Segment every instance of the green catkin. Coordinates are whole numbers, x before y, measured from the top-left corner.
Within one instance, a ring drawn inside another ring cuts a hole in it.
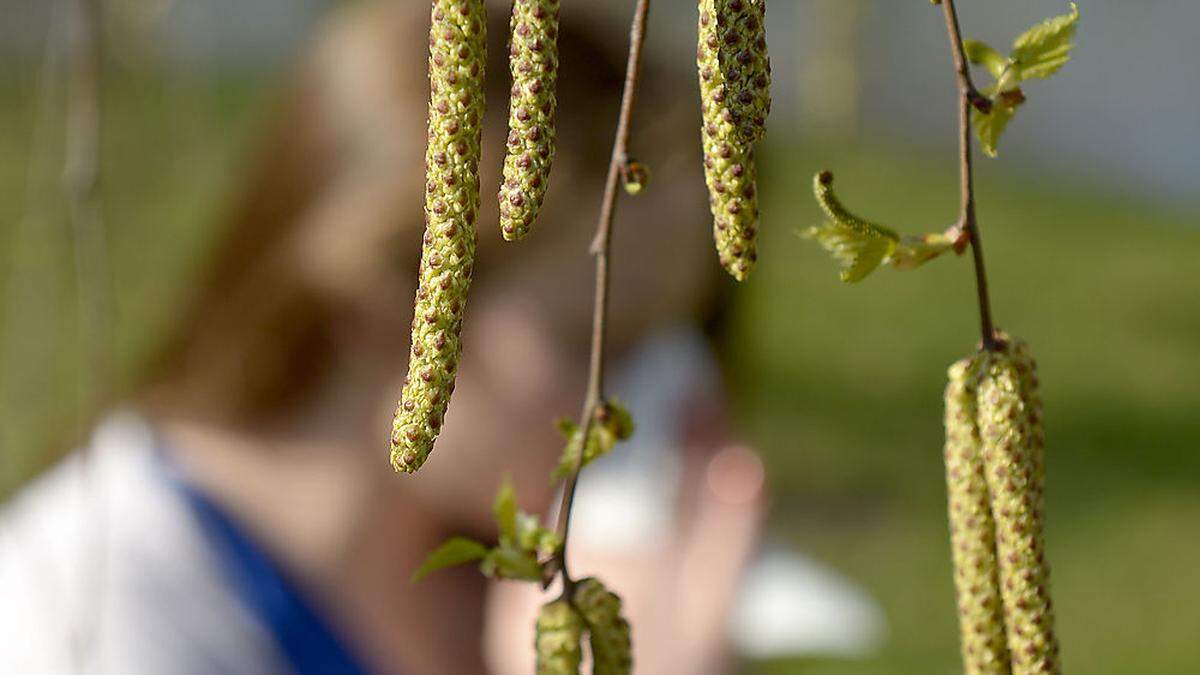
[[[485,106],[483,84],[486,59],[486,17],[484,0],[434,0],[432,7],[429,68],[431,94],[428,123],[426,166],[425,230],[412,329],[412,343],[408,374],[393,423],[391,438],[391,462],[397,471],[413,473],[425,462],[441,429],[454,384],[461,350],[460,336],[463,312],[473,271],[479,194],[480,131]]]
[[[632,653],[630,624],[621,615],[622,603],[620,597],[609,591],[596,578],[586,578],[577,583],[572,600],[587,624],[593,663],[593,675],[628,675],[632,669]]]
[[[537,675],[578,675],[582,658],[581,640],[584,627],[583,619],[570,603],[563,600],[559,600],[543,605],[537,619],[535,645]]]
[[[996,525],[996,540],[1000,587],[1005,613],[1008,643],[1014,675],[1061,672],[1044,546],[1042,435],[1040,413],[1034,409],[1040,405],[1032,362],[1023,347],[1010,345],[1001,352],[988,352],[979,389],[978,414],[986,478],[991,496],[991,509]]]
[[[1010,659],[1007,647],[1003,609],[999,586],[995,544],[995,528],[981,453],[981,441],[977,423],[976,396],[982,358],[978,355],[957,362],[949,368],[949,382],[945,394],[945,460],[951,544],[960,628],[964,675],[1009,675]]]
[[[724,41],[730,39],[738,43],[757,43],[762,33],[761,21],[736,20],[735,15],[756,13],[746,5],[746,0],[699,0],[699,13],[697,61],[701,95],[703,159],[713,222],[715,243],[720,263],[738,281],[746,280],[757,259],[756,242],[758,215],[754,145],[755,133],[744,126],[745,110],[753,108],[753,97],[749,107],[734,102],[739,98],[732,85],[741,79],[742,70],[730,68],[738,59],[722,58],[721,51]]]
[[[556,148],[555,116],[556,112],[556,86],[558,66],[558,48],[559,0],[513,0],[510,26],[510,68],[512,77],[507,152],[503,170],[503,178],[498,196],[502,237],[509,241],[519,240],[527,234],[537,216],[543,201]]]
[[[765,134],[765,124],[771,108],[770,86],[771,82],[771,71],[765,36],[765,0],[717,0],[712,4],[721,11],[715,12],[719,41],[718,56],[725,81],[725,91],[729,107],[744,138],[757,143]]]

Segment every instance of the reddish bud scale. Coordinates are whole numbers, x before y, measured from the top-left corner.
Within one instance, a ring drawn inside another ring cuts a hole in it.
[[[555,116],[556,112],[556,87],[558,67],[558,48],[559,0],[513,0],[510,24],[510,67],[512,78],[507,149],[502,182],[498,195],[502,236],[509,241],[519,240],[528,233],[542,205],[556,148]]]
[[[426,226],[416,297],[408,375],[393,423],[391,438],[391,462],[397,471],[413,473],[425,462],[441,429],[454,384],[461,349],[460,336],[463,313],[472,276],[476,239],[475,225],[479,203],[480,132],[484,109],[483,83],[486,59],[486,18],[484,0],[434,0],[432,7],[429,68],[431,95],[427,133],[425,218]]]

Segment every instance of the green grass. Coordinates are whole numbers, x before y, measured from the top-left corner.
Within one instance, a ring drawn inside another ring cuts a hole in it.
[[[941,466],[941,396],[947,364],[970,351],[978,337],[969,259],[938,259],[915,273],[883,270],[853,287],[839,283],[834,265],[817,246],[792,234],[818,218],[808,185],[819,167],[836,171],[841,198],[855,211],[911,234],[943,228],[954,219],[957,184],[951,155],[930,156],[873,142],[864,149],[823,149],[774,143],[764,157],[762,261],[752,280],[737,290],[727,356],[739,395],[738,414],[751,438],[767,457],[774,490],[773,531],[863,584],[880,600],[890,621],[890,637],[881,654],[863,661],[802,661],[761,664],[755,672],[816,674],[955,673],[958,667]],[[1028,341],[1040,361],[1047,417],[1049,549],[1066,666],[1071,673],[1200,673],[1200,564],[1200,452],[1200,296],[1194,279],[1200,234],[1195,213],[1171,213],[1045,172],[1008,173],[1005,158],[980,163],[980,213],[999,324]],[[251,80],[175,81],[148,77],[117,79],[109,97],[105,177],[119,313],[118,358],[128,373],[162,335],[180,290],[196,266],[250,135],[271,93]],[[68,239],[54,197],[26,209],[25,182],[33,114],[29,79],[0,78],[0,283],[20,278],[22,288],[5,287],[5,364],[1,494],[45,460],[43,455],[13,450],[43,447],[73,424],[75,329]],[[24,229],[15,226],[26,211],[35,216]]]
[[[839,283],[834,263],[814,244],[792,233],[819,220],[807,187],[812,173],[827,166],[835,171],[843,200],[859,213],[910,233],[940,230],[954,220],[958,189],[951,157],[857,149],[830,151],[775,146],[765,162],[763,258],[756,277],[739,293],[729,351],[730,372],[737,373],[741,420],[767,459],[775,493],[774,529],[801,548],[844,571],[876,594],[891,622],[890,640],[878,657],[856,662],[803,661],[763,664],[762,673],[954,673],[958,667],[941,464],[941,396],[947,365],[972,349],[979,336],[970,258],[936,260],[917,272],[879,271],[857,286]],[[1200,540],[1194,535],[1200,518],[1200,349],[1200,293],[1188,275],[1200,246],[1197,219],[1076,185],[1066,176],[1005,174],[1003,159],[980,163],[980,215],[998,324],[1029,342],[1039,361],[1047,415],[1049,552],[1066,668],[1081,673],[1193,673],[1199,671]]]

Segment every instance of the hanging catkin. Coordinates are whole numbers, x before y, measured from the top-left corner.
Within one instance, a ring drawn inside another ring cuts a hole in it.
[[[954,363],[948,371],[949,381],[945,394],[945,460],[951,545],[961,638],[964,675],[1009,675],[1010,670],[1002,603],[1000,595],[995,543],[995,524],[992,517],[988,490],[981,453],[982,449],[977,420],[976,394],[983,356],[978,355]]]
[[[630,624],[621,616],[622,603],[619,597],[605,588],[603,584],[594,578],[586,578],[578,583],[574,592],[573,601],[587,625],[593,662],[593,675],[628,675],[632,669],[632,653]]]
[[[757,260],[756,242],[758,214],[754,144],[761,136],[769,104],[769,65],[766,58],[762,0],[700,0],[697,59],[701,97],[703,158],[718,257],[723,267],[738,281],[746,279]]]
[[[1008,644],[1014,675],[1060,672],[1059,660],[1044,543],[1043,492],[1042,429],[1033,363],[1024,348],[1013,341],[1001,352],[987,352],[979,390],[978,415],[986,475],[995,525],[1000,587],[1006,619]]]
[[[581,639],[584,628],[583,620],[571,604],[562,599],[543,605],[537,619],[535,645],[537,675],[578,675],[582,657]]]
[[[429,68],[431,95],[429,111],[426,162],[425,231],[412,330],[412,342],[408,374],[393,423],[391,438],[391,460],[396,471],[414,472],[425,462],[439,433],[452,391],[461,351],[460,338],[463,312],[472,275],[479,199],[478,165],[480,156],[480,132],[485,103],[483,85],[486,56],[486,20],[484,0],[434,0],[432,7]]]
[[[755,143],[764,136],[766,120],[769,114],[771,105],[770,91],[771,71],[765,36],[765,0],[717,0],[712,4],[721,10],[716,13],[719,42],[718,55],[723,75],[728,106],[743,137]]]
[[[512,79],[507,147],[502,183],[498,194],[502,237],[512,242],[526,236],[542,205],[556,148],[555,116],[556,112],[556,86],[558,66],[558,47],[559,0],[514,0],[512,5],[509,60]]]

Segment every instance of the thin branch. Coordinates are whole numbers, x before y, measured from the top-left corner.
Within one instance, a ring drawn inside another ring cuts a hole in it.
[[[556,571],[562,575],[564,591],[569,592],[573,584],[565,563],[571,514],[586,442],[603,401],[605,353],[605,338],[607,326],[609,281],[609,256],[611,245],[611,234],[620,177],[628,159],[627,147],[635,98],[640,76],[641,57],[650,0],[638,0],[630,30],[630,45],[620,110],[596,233],[590,247],[596,265],[593,322],[589,375],[579,426],[582,435],[572,471],[566,481],[558,511],[556,531],[562,542],[560,551],[550,567],[547,583],[552,580]]]
[[[99,0],[76,0],[72,2],[68,96],[62,184],[73,238],[81,357],[79,384],[82,414],[87,415],[99,396],[108,395],[112,382],[112,293],[106,234],[99,194],[102,54],[101,33],[101,9]]]
[[[101,147],[102,9],[101,0],[68,0],[70,27],[66,120],[62,185],[73,240],[80,360],[77,379],[80,410],[77,418],[82,424],[102,399],[110,394],[113,381],[112,360],[114,338],[112,320],[113,295],[106,233],[100,193]],[[104,608],[107,517],[98,480],[87,480],[86,488],[93,503],[97,504],[90,533],[93,542],[95,563],[87,570],[85,582],[93,591],[81,612],[77,634],[73,636],[72,652],[79,671],[94,658],[95,641]],[[94,451],[85,443],[82,458],[84,476],[90,476],[95,469]]]
[[[958,227],[968,233],[974,260],[982,342],[985,349],[993,350],[999,346],[993,323],[980,234],[976,214],[973,169],[971,116],[972,107],[985,112],[990,110],[990,101],[978,92],[971,79],[963,44],[962,36],[954,0],[942,0],[943,11],[950,40],[958,83],[959,95],[960,177],[961,208]]]

